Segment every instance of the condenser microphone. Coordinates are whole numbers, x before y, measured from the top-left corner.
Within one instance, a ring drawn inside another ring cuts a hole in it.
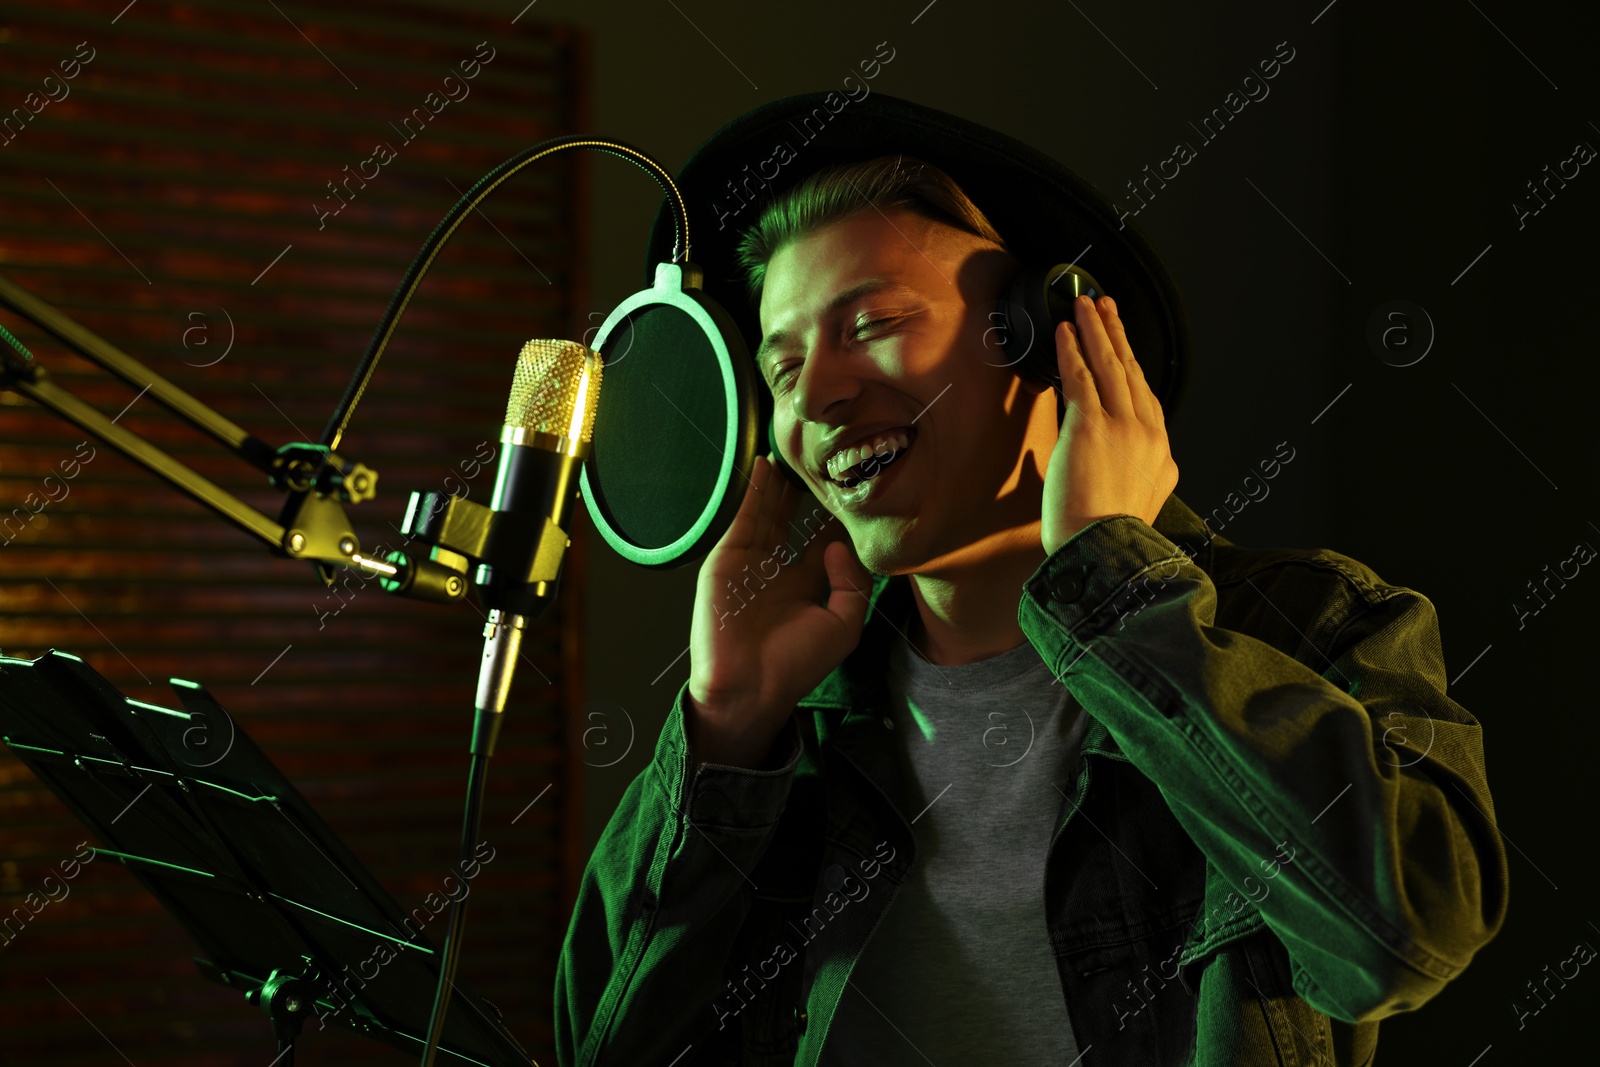
[[[599,354],[576,342],[556,340],[528,341],[519,356],[502,433],[497,477],[488,509],[488,529],[471,578],[488,613],[476,706],[489,732],[473,741],[492,753],[527,617],[536,613],[552,598],[569,538],[567,530],[577,496],[579,471],[591,448],[602,370]]]
[[[602,370],[600,356],[582,344],[561,340],[537,340],[526,343],[520,352],[502,433],[497,477],[488,508],[454,498],[446,506],[433,495],[413,494],[404,531],[422,533],[434,547],[433,559],[460,566],[473,562],[472,580],[487,611],[471,745],[472,757],[461,849],[463,866],[472,860],[482,810],[488,758],[493,755],[527,617],[551,599],[569,541],[567,530],[578,489],[578,474],[590,450]],[[466,897],[453,902],[422,1063],[432,1067],[454,984],[465,918]]]

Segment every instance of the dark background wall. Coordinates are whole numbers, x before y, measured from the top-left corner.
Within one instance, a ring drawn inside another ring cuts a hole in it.
[[[1524,986],[1585,941],[1600,948],[1587,848],[1596,807],[1586,791],[1597,701],[1579,671],[1600,632],[1589,609],[1600,583],[1587,567],[1520,626],[1511,604],[1583,542],[1600,549],[1600,468],[1589,426],[1595,269],[1588,255],[1600,210],[1600,179],[1586,166],[1520,227],[1510,203],[1582,141],[1600,150],[1592,26],[1576,8],[1551,2],[1401,5],[1352,0],[1217,5],[957,2],[630,5],[542,1],[528,17],[586,20],[595,27],[595,131],[634,142],[676,170],[699,143],[736,114],[782,95],[835,87],[885,40],[896,52],[871,86],[999,128],[1057,156],[1113,197],[1185,139],[1199,152],[1135,219],[1166,257],[1184,295],[1197,348],[1190,390],[1171,432],[1183,500],[1207,515],[1283,440],[1297,451],[1264,498],[1215,530],[1244,545],[1330,546],[1427,595],[1438,610],[1451,695],[1483,721],[1491,786],[1512,867],[1511,913],[1503,932],[1432,1005],[1384,1024],[1378,1064],[1558,1062],[1580,1045],[1600,984],[1583,972],[1519,1028],[1513,998],[1535,1007]],[[593,737],[632,749],[590,749],[587,828],[591,848],[627,783],[646,765],[675,691],[685,680],[695,567],[660,574],[620,565],[602,545],[590,554],[589,714],[612,728]],[[660,197],[629,165],[605,159],[595,165],[593,309],[600,316],[644,282],[643,243]],[[1285,40],[1296,58],[1208,145],[1190,129]],[[1383,318],[1392,348],[1374,350],[1366,335],[1375,312],[1398,299],[1424,309],[1404,321]]]

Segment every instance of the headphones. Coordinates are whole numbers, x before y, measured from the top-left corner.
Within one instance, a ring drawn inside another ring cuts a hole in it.
[[[993,365],[1011,367],[1020,378],[1055,389],[1057,395],[1058,423],[1066,408],[1061,396],[1059,366],[1054,340],[1056,324],[1074,321],[1073,302],[1081,294],[1097,301],[1105,291],[1089,273],[1075,264],[1060,263],[1047,267],[1025,265],[1002,294],[990,316],[994,325],[984,332],[987,347],[990,337],[996,337],[1005,361]],[[767,414],[767,450],[775,460],[775,465],[796,485],[809,489],[801,476],[786,464],[775,438],[775,418]]]

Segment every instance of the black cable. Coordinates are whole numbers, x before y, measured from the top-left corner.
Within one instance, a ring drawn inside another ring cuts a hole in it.
[[[433,1067],[450,996],[453,991],[465,921],[468,893],[464,892],[452,904],[445,940],[441,965],[422,1063],[423,1067]],[[488,747],[474,743],[472,752],[462,833],[460,859],[457,870],[459,876],[475,862],[474,848],[480,825],[488,762]],[[475,740],[482,731],[480,727],[475,729]]]

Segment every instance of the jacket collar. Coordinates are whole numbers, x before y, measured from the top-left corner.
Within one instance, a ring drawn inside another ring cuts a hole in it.
[[[909,633],[910,614],[915,608],[909,575],[875,576],[869,600],[869,610],[858,646],[797,706],[814,714],[819,745],[830,743],[846,752],[871,779],[891,786],[891,796],[899,792],[899,772],[882,740],[889,697],[886,666],[892,643]],[[1168,494],[1152,528],[1176,545],[1209,575],[1213,565],[1213,542],[1229,543],[1208,530],[1201,517],[1174,494]],[[1083,742],[1083,752],[1127,760],[1100,721],[1091,717]]]

